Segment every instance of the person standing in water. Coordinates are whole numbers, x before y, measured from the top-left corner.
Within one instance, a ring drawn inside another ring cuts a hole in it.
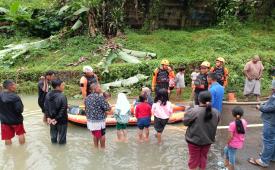
[[[44,114],[43,118],[43,122],[45,122],[46,123],[45,108],[44,109],[45,98],[47,94],[51,89],[51,82],[55,77],[55,72],[53,71],[47,71],[45,74],[45,76],[42,76],[38,83],[38,104],[41,109],[43,114]]]
[[[68,105],[66,96],[63,93],[65,87],[65,83],[59,79],[57,79],[52,81],[52,84],[53,90],[49,92],[46,96],[45,101],[45,113],[47,118],[47,122],[50,126],[50,131],[51,141],[54,145],[54,143],[62,144],[66,144],[67,127],[68,121],[67,107]]]
[[[104,149],[105,147],[105,136],[106,124],[105,120],[106,118],[106,114],[111,114],[111,108],[109,104],[105,99],[101,93],[102,92],[100,86],[96,83],[91,85],[91,94],[86,97],[85,102],[85,109],[87,120],[87,127],[91,132],[92,136],[93,134],[93,139],[95,148],[99,148],[100,144],[100,148]]]
[[[90,88],[92,84],[99,84],[97,75],[93,72],[93,68],[90,66],[85,66],[84,65],[83,70],[84,75],[81,77],[80,81],[80,85],[81,93],[83,98],[83,102],[87,96],[91,94],[91,88]]]
[[[139,96],[139,103],[135,108],[135,116],[137,119],[137,125],[139,129],[138,132],[138,138],[139,142],[148,141],[149,141],[149,129],[151,122],[151,105],[148,103],[147,102],[146,95],[144,94]],[[143,135],[143,132],[145,132],[145,135]]]
[[[169,66],[169,61],[164,59],[164,60],[161,61],[161,66],[158,68],[156,68],[153,74],[152,83],[152,91],[155,91],[156,93],[157,94],[159,90],[165,88],[170,94],[169,85],[170,80],[174,78],[175,77],[174,72]]]
[[[216,132],[220,117],[218,111],[211,106],[211,95],[209,91],[202,91],[198,97],[199,101],[199,105],[196,105],[192,108],[187,109],[183,119],[183,124],[188,127],[185,136],[186,141],[188,145],[189,154],[189,158],[188,165],[190,170],[199,168],[202,170],[206,170],[207,161],[207,157],[210,147],[215,141]]]
[[[155,99],[155,102],[152,107],[152,114],[154,114],[154,127],[157,133],[156,136],[158,140],[158,144],[161,144],[162,140],[161,136],[165,127],[168,122],[169,118],[173,112],[173,108],[171,102],[169,102],[168,92],[167,89],[160,89]]]
[[[228,69],[224,66],[225,60],[224,58],[220,57],[219,56],[216,60],[216,65],[210,69],[210,72],[215,73],[216,73],[217,77],[217,81],[221,86],[226,87],[228,83],[228,79],[229,73]]]
[[[117,141],[120,142],[126,142],[128,141],[127,136],[127,125],[130,118],[130,104],[125,93],[120,93],[118,94],[117,103],[116,101],[114,116],[117,122],[116,124],[117,134]]]
[[[15,135],[15,134],[19,136],[19,143],[24,145],[25,141],[25,131],[23,123],[23,115],[22,115],[24,108],[23,104],[19,96],[15,93],[16,91],[16,84],[11,80],[5,80],[3,84],[3,86],[4,90],[0,93],[0,112],[1,130],[2,140],[4,140],[6,145],[11,145],[12,143],[12,139]]]
[[[263,73],[264,68],[261,61],[260,62],[260,57],[257,55],[255,55],[252,60],[247,63],[246,64],[244,68],[244,73],[246,78],[245,83],[244,92],[244,96],[246,97],[245,101],[248,101],[248,98],[251,94],[256,96],[256,101],[260,101],[261,80]]]

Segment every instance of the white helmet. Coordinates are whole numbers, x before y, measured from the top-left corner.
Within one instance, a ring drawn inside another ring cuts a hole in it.
[[[93,72],[93,68],[90,66],[85,66],[84,65],[83,70],[84,73]]]

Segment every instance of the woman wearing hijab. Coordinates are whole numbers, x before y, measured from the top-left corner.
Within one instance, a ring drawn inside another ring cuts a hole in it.
[[[117,102],[115,106],[115,111],[114,116],[117,122],[116,126],[117,130],[117,141],[120,142],[127,142],[127,129],[126,131],[127,126],[130,116],[130,104],[127,98],[126,94],[122,93],[119,93],[118,95]]]

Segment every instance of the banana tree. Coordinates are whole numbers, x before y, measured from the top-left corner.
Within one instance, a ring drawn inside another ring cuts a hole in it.
[[[123,23],[124,15],[124,5],[126,0],[118,0],[114,1],[104,0],[83,0],[79,1],[70,1],[59,10],[58,14],[63,15],[64,13],[68,13],[68,17],[65,18],[75,22],[71,29],[76,30],[84,26],[88,25],[88,34],[93,37],[99,32],[107,36],[111,35],[115,35],[121,31]]]
[[[0,9],[0,13],[4,14],[2,15],[0,15],[0,21],[9,22],[10,24],[9,26],[1,27],[7,29],[14,30],[15,27],[23,27],[27,25],[31,20],[32,12],[28,11],[27,12],[27,8],[23,7],[20,3],[19,1],[15,1],[11,3],[8,8],[1,7]]]

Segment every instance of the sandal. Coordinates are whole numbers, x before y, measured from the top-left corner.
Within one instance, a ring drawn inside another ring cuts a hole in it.
[[[266,168],[269,166],[267,165],[266,165],[263,163],[262,162],[260,159],[250,158],[249,157],[248,162],[253,165],[263,167],[261,168]]]

